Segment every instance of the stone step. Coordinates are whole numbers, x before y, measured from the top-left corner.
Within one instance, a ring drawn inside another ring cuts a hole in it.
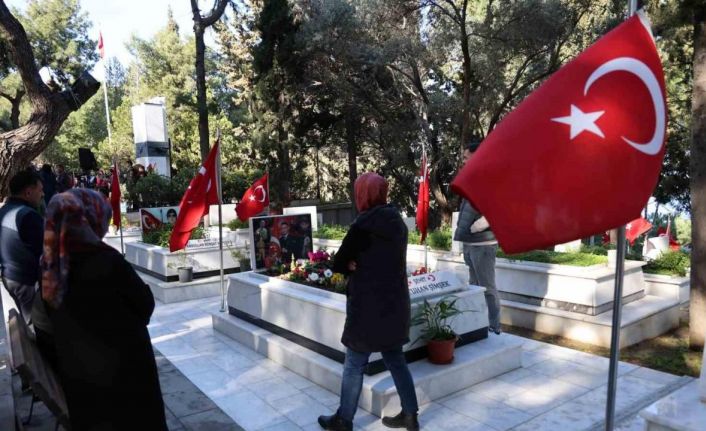
[[[408,366],[414,378],[417,396],[420,404],[425,404],[513,370],[521,366],[522,342],[515,337],[492,336],[486,339],[456,349],[455,359],[452,364],[440,366],[432,364],[425,360],[416,361]],[[341,364],[247,322],[228,314],[212,313],[213,328],[315,383],[335,393],[339,394],[343,368]],[[377,416],[397,414],[401,407],[390,373],[386,371],[372,376],[365,376],[359,406]]]
[[[531,329],[535,331],[553,335],[557,335],[583,342],[606,347],[610,347],[612,319],[612,310],[594,316],[552,308],[544,307],[506,300],[502,300],[502,323],[515,326]],[[677,298],[665,298],[646,294],[643,298],[623,306],[621,322],[620,347],[626,347],[644,340],[656,337],[679,325],[680,303]]]

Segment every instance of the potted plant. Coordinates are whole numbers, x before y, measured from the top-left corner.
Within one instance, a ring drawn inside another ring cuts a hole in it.
[[[230,252],[233,259],[239,261],[240,272],[250,271],[252,269],[248,250],[249,250],[247,242],[245,246],[245,252],[241,249],[233,247],[234,248],[230,248]]]
[[[466,311],[457,308],[456,303],[459,297],[453,296],[447,296],[440,299],[435,303],[431,303],[425,299],[412,319],[412,325],[423,325],[419,339],[423,339],[427,341],[428,358],[431,363],[438,364],[448,364],[452,362],[454,358],[454,350],[458,337],[450,324],[450,319]]]
[[[182,283],[191,282],[193,279],[193,266],[187,266],[187,253],[183,249],[176,252],[178,259],[176,267],[178,275],[178,280]],[[174,267],[170,263],[169,267],[170,266]]]

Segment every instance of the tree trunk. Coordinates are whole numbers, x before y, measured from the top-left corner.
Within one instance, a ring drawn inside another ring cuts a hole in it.
[[[199,139],[199,146],[203,163],[206,159],[210,150],[209,137],[209,130],[207,104],[205,73],[205,54],[204,31],[199,24],[194,25],[196,52],[196,60],[195,64],[196,70],[197,102]]]
[[[279,129],[278,156],[280,177],[278,181],[279,183],[280,202],[283,208],[289,205],[291,201],[290,185],[291,183],[291,169],[289,148],[287,140],[288,136],[284,128],[280,125]]]
[[[357,119],[353,114],[348,114],[345,121],[346,133],[346,145],[348,160],[349,186],[349,193],[352,206],[352,211],[353,215],[357,215],[357,208],[355,204],[355,200],[354,183],[358,176],[357,163],[357,144],[356,140],[357,132]]]
[[[10,60],[19,72],[32,109],[28,123],[21,127],[0,134],[0,199],[7,195],[7,187],[10,179],[14,174],[23,169],[49,145],[70,113],[80,108],[101,86],[90,74],[84,72],[68,91],[53,92],[44,84],[40,78],[32,50],[23,27],[7,8],[4,2],[0,1],[0,36],[6,40]]]
[[[694,54],[693,65],[694,69],[692,101],[692,135],[690,169],[691,177],[690,189],[691,193],[692,247],[691,261],[690,298],[689,344],[692,349],[703,349],[706,330],[706,6],[703,2],[693,1],[692,5],[694,14]]]
[[[20,108],[23,96],[25,95],[25,91],[19,88],[16,92],[14,97],[8,94],[4,93],[0,93],[0,97],[3,97],[9,101],[11,105],[10,120],[10,129],[16,129],[20,127],[19,120],[20,112]]]
[[[204,35],[205,29],[212,25],[221,18],[224,12],[227,4],[227,0],[217,0],[211,12],[206,16],[202,16],[198,6],[198,0],[191,0],[192,11],[193,15],[196,50],[195,68],[196,72],[197,96],[199,140],[199,144],[202,162],[205,162],[210,149],[206,86],[205,67],[205,50]]]

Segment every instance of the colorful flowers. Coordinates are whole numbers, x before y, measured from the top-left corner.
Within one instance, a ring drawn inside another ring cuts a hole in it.
[[[345,292],[346,278],[341,274],[333,272],[333,262],[334,254],[330,254],[324,250],[308,253],[309,260],[298,260],[292,262],[289,272],[280,276],[282,278],[294,282],[309,285],[327,290],[331,290],[341,293]]]
[[[423,266],[421,267],[413,272],[412,271],[412,276],[416,276],[424,274],[426,274],[429,272],[427,268]]]

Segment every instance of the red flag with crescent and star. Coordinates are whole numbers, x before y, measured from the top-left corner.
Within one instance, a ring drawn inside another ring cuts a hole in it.
[[[190,183],[180,203],[177,218],[170,239],[170,252],[182,249],[186,246],[192,232],[199,224],[202,217],[209,213],[209,205],[218,205],[219,201],[217,179],[217,162],[219,147],[218,138],[209,153],[206,160]]]
[[[625,224],[639,217],[657,182],[664,155],[667,117],[663,71],[647,17],[639,12],[600,39],[553,75],[530,95],[493,130],[452,182],[452,189],[470,201],[486,217],[502,248],[507,253],[517,253],[590,236]]]
[[[120,207],[121,193],[119,181],[118,163],[115,160],[111,181],[110,201],[112,209],[112,217],[113,223],[116,227],[121,228],[121,216]]]
[[[265,175],[253,183],[250,188],[247,189],[242,198],[236,207],[236,212],[237,216],[241,221],[245,222],[251,217],[260,214],[269,204],[268,173],[265,173]]]
[[[102,31],[99,31],[99,35],[98,48],[101,59],[103,59],[105,55],[104,47],[104,43],[102,35]]]
[[[429,203],[429,174],[427,164],[426,154],[424,154],[422,158],[422,163],[420,175],[421,176],[418,193],[418,198],[416,214],[416,224],[421,236],[420,243],[424,243],[427,235]]]
[[[632,246],[636,239],[641,235],[645,233],[649,232],[652,227],[651,223],[643,217],[640,217],[626,224],[626,238]]]

